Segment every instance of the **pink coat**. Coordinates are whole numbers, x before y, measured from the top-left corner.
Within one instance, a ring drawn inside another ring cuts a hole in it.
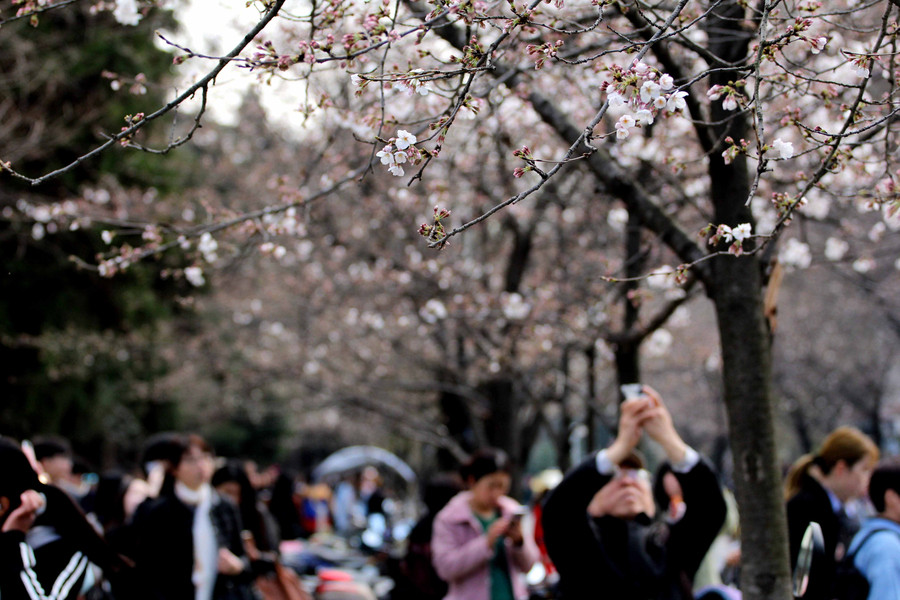
[[[449,584],[448,593],[444,600],[490,600],[489,562],[493,555],[493,549],[488,547],[486,534],[470,507],[471,492],[466,491],[456,495],[435,517],[431,546],[433,564],[439,576]],[[527,598],[527,591],[522,575],[528,571],[540,555],[534,541],[525,534],[523,546],[515,547],[509,539],[505,539],[506,549],[514,595],[518,599]],[[500,498],[501,515],[509,514],[521,506],[514,499],[505,496]]]

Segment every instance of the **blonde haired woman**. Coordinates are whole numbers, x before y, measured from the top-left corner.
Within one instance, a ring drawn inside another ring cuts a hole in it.
[[[843,555],[860,523],[845,511],[849,502],[866,497],[869,479],[879,457],[879,450],[872,440],[858,429],[851,427],[840,427],[830,433],[815,454],[807,454],[796,461],[789,471],[785,484],[791,563],[795,564],[801,540],[810,522],[817,522],[821,527],[824,540],[826,558],[829,562],[822,571],[826,575],[832,575],[837,562]],[[830,598],[831,580],[827,578],[811,582],[806,598]]]

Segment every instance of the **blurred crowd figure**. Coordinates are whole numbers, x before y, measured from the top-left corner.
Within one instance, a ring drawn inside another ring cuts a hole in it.
[[[824,546],[824,563],[817,577],[811,578],[804,598],[816,600],[833,598],[834,578],[838,564],[844,556],[855,534],[859,531],[862,521],[871,511],[866,502],[869,480],[879,459],[879,450],[872,440],[857,428],[841,427],[829,433],[816,453],[803,455],[791,467],[785,480],[785,491],[792,567],[796,566],[802,539],[810,522],[816,522],[820,525]]]
[[[396,495],[373,464],[317,481],[274,466],[262,470],[251,460],[216,457],[208,441],[191,433],[160,433],[146,441],[136,470],[112,469],[95,475],[77,459],[65,438],[43,436],[21,442],[0,436],[0,599],[5,600],[298,600],[338,598],[375,599],[374,591],[353,586],[347,575],[297,560],[293,553],[302,543],[331,537],[351,541],[393,580],[393,588],[377,600],[509,600],[623,598],[638,600],[739,599],[741,564],[739,517],[735,500],[706,459],[680,438],[662,396],[644,385],[639,396],[622,402],[615,439],[565,474],[553,468],[518,481],[523,469],[498,448],[475,449],[455,473],[436,473],[422,485],[419,517],[407,532],[399,533]],[[842,597],[845,565],[855,566],[866,585],[860,598],[900,598],[900,462],[882,461],[875,443],[857,428],[841,427],[831,432],[814,452],[799,458],[784,478],[792,567],[796,562],[801,540],[812,521],[821,527],[825,557],[810,580],[803,598],[825,600]],[[302,585],[297,573],[318,572],[344,595],[328,595],[325,584],[313,590]],[[644,454],[648,442],[665,458],[651,474]],[[514,499],[516,489],[524,490],[525,505]]]

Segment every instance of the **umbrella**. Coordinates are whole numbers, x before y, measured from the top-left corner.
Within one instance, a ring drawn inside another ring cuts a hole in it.
[[[396,455],[384,449],[373,446],[350,446],[337,451],[331,454],[313,470],[313,475],[316,480],[328,475],[346,472],[368,465],[381,465],[389,468],[394,471],[410,484],[416,480],[416,475],[410,466]]]

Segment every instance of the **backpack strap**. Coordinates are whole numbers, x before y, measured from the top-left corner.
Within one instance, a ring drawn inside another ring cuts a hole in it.
[[[845,559],[850,561],[850,564],[854,564],[853,561],[855,557],[871,536],[878,532],[885,531],[891,532],[900,537],[900,534],[894,529],[886,527],[879,527],[868,531],[854,550],[853,552],[846,555]]]

